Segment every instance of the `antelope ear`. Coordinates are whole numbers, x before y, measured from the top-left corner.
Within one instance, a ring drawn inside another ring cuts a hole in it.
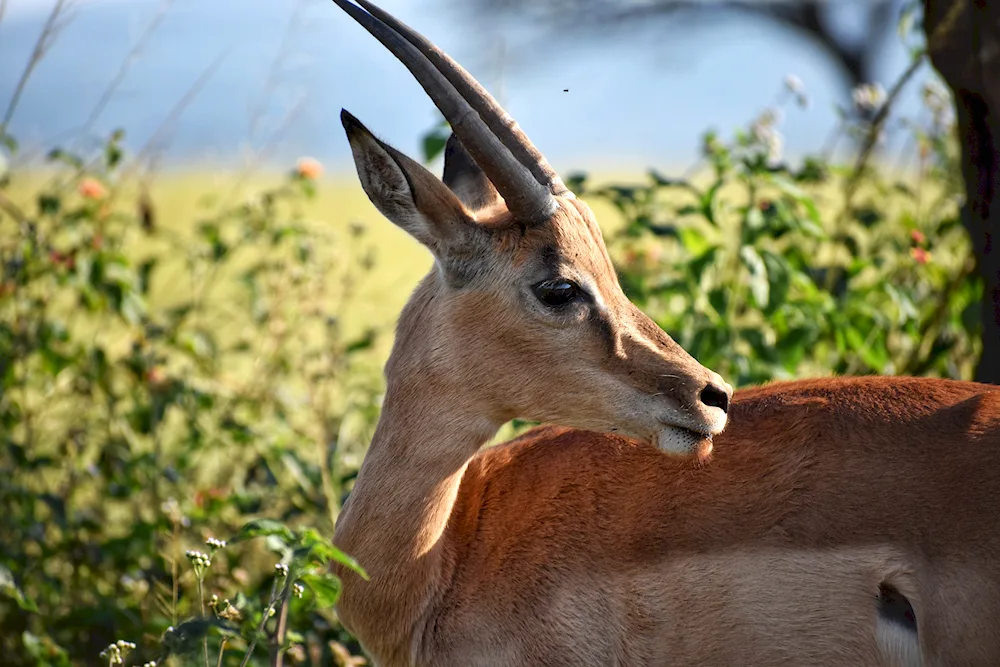
[[[341,117],[352,151],[361,184],[371,201],[384,216],[431,250],[440,262],[451,255],[468,256],[470,246],[478,245],[487,233],[473,219],[458,197],[440,180],[421,165],[374,137],[366,127],[346,110],[342,110]]]
[[[500,195],[482,170],[467,151],[456,134],[452,133],[447,141],[444,153],[443,181],[462,202],[467,207],[472,210],[478,210],[500,201]]]

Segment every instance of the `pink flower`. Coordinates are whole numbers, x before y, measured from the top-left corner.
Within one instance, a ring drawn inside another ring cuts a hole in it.
[[[924,233],[919,230],[915,229],[911,230],[910,234],[912,241],[916,244],[921,245],[926,242],[926,237]]]
[[[317,160],[310,157],[301,157],[296,164],[296,172],[298,176],[310,180],[314,180],[320,177],[323,172],[323,165]]]
[[[79,184],[78,191],[82,197],[95,200],[104,198],[107,194],[106,188],[98,181],[92,178],[83,178]]]
[[[925,249],[918,247],[910,248],[910,253],[913,258],[918,264],[925,265],[931,261],[931,252]]]

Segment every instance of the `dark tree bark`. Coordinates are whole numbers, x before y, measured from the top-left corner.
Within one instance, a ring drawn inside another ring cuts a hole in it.
[[[984,283],[984,296],[981,307],[982,355],[976,369],[975,380],[1000,384],[1000,235],[1000,204],[994,201],[1000,182],[1000,48],[1000,3],[993,0],[924,0],[924,22],[930,59],[954,94],[959,135],[962,146],[962,168],[967,198],[962,213],[962,221],[970,236],[974,250],[977,270]]]

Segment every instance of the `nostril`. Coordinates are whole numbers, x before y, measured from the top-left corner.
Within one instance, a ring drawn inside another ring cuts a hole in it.
[[[724,413],[728,413],[730,398],[729,393],[723,389],[713,384],[708,384],[702,391],[700,395],[700,399],[704,405],[721,409]]]

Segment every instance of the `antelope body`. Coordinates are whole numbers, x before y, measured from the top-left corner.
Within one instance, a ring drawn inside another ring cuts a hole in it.
[[[379,665],[663,665],[1000,666],[1000,393],[983,384],[908,378],[842,378],[779,384],[738,392],[686,353],[623,296],[592,212],[566,188],[523,133],[473,78],[432,44],[366,0],[333,0],[404,61],[455,130],[447,146],[444,181],[379,140],[346,111],[342,116],[363,187],[378,210],[429,248],[437,262],[402,312],[386,372],[387,392],[377,430],[335,531],[335,543],[362,562],[370,582],[344,570],[338,614]],[[537,429],[507,444],[480,450],[501,425],[515,416],[565,425]]]

